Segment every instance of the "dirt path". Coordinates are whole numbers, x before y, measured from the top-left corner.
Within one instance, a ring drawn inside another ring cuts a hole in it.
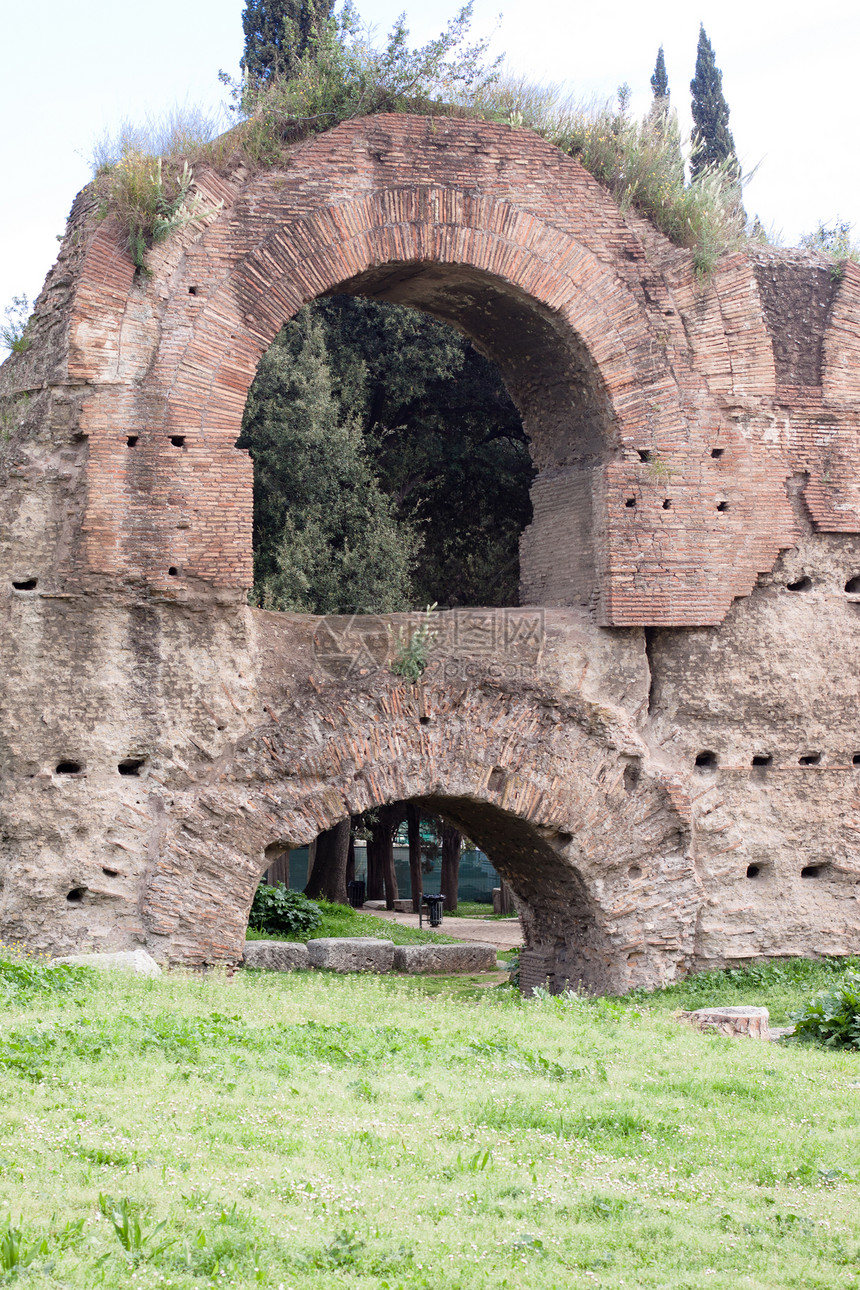
[[[523,942],[522,930],[519,919],[501,920],[470,918],[444,917],[440,931],[457,940],[466,942],[471,941],[494,945],[497,949],[506,950],[521,946]],[[415,928],[419,928],[419,919],[417,914],[364,909],[363,912],[370,913],[377,917]],[[425,917],[424,928],[429,927]]]

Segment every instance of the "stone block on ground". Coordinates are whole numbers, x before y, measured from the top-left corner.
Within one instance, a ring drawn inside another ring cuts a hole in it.
[[[411,898],[409,899],[396,899],[394,902],[394,911],[404,913],[413,913],[413,907]]]
[[[394,950],[394,970],[412,974],[449,973],[472,973],[493,972],[497,970],[497,950],[495,946],[476,942],[464,944],[431,944],[396,946]]]
[[[307,969],[311,967],[307,946],[301,943],[260,940],[250,940],[245,942],[244,951],[244,967],[286,972],[296,970]]]
[[[390,971],[393,965],[395,945],[390,941],[373,938],[321,938],[308,941],[307,948],[312,967],[346,973],[351,972],[365,972],[384,973]]]
[[[703,1031],[715,1032],[731,1037],[747,1037],[762,1040],[769,1040],[769,1014],[767,1008],[751,1006],[704,1008],[679,1014],[679,1019],[686,1021]]]
[[[83,953],[64,956],[53,959],[51,963],[86,966],[102,970],[123,970],[146,976],[159,976],[162,970],[157,961],[142,948],[130,951]]]
[[[365,900],[362,908],[366,910],[385,910],[387,907],[385,900]]]

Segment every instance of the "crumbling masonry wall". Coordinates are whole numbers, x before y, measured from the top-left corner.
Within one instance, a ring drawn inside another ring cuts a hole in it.
[[[839,270],[806,252],[725,255],[708,281],[697,281],[689,255],[616,206],[581,166],[528,132],[484,123],[394,116],[351,122],[294,147],[279,170],[252,173],[240,162],[196,177],[211,214],[150,253],[151,276],[136,275],[119,228],[84,191],[75,203],[58,261],[38,301],[28,349],[3,364],[1,571],[3,665],[0,931],[43,949],[148,947],[161,959],[201,962],[236,959],[266,845],[302,845],[347,812],[405,797],[428,802],[482,843],[519,895],[533,971],[605,990],[657,983],[696,967],[785,954],[858,951],[860,720],[855,638],[860,610],[859,267]],[[535,458],[534,521],[522,538],[522,609],[445,615],[431,668],[416,688],[387,670],[396,621],[330,622],[248,609],[251,567],[251,461],[235,446],[248,386],[278,327],[309,299],[338,290],[414,305],[457,326],[497,363],[522,414]]]

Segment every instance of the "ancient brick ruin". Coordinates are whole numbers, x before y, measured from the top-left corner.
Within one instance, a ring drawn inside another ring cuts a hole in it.
[[[860,950],[860,717],[856,638],[860,617],[860,267],[838,271],[808,252],[727,253],[708,280],[697,281],[690,258],[642,220],[625,214],[577,163],[528,132],[479,122],[384,116],[354,121],[295,146],[281,169],[198,173],[199,191],[218,208],[150,253],[151,277],[135,275],[120,226],[83,192],[37,306],[30,347],[3,365],[3,643],[2,934],[51,952],[147,947],[158,959],[194,963],[236,960],[268,845],[301,846],[349,812],[392,800],[419,799],[464,828],[514,886],[527,933],[526,976],[616,990],[668,981],[690,969],[792,954],[844,954]],[[522,608],[442,615],[432,665],[415,687],[388,671],[393,636],[386,619],[328,621],[250,609],[252,464],[235,443],[255,366],[285,319],[324,292],[351,292],[415,306],[458,326],[497,364],[522,414],[537,465],[533,523],[522,537]]]

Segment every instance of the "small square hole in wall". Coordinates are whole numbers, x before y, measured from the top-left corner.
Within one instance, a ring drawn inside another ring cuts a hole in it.
[[[698,771],[703,772],[711,771],[716,769],[718,765],[718,759],[716,754],[712,751],[708,750],[704,750],[697,755],[695,759],[695,767]]]
[[[494,767],[489,777],[488,784],[488,790],[494,792],[499,792],[504,788],[507,778],[506,772],[500,767]]]
[[[24,578],[26,579],[12,580],[12,588],[19,591],[31,591],[37,588],[38,582],[38,578]]]
[[[845,584],[844,589],[847,594],[860,594],[860,575],[850,578]]]
[[[794,592],[802,592],[812,589],[812,579],[805,575],[800,578],[787,584],[787,590]]]
[[[625,500],[625,508],[635,508],[637,503],[635,497],[630,497]]]
[[[650,450],[639,449],[638,452],[639,460],[642,462],[647,462],[651,460],[652,454]]]
[[[724,513],[729,509],[729,505],[727,501],[721,500],[717,505],[716,510],[719,512]]]
[[[821,761],[822,755],[819,751],[799,756],[798,764],[802,766],[813,766],[818,765]]]
[[[713,448],[710,454],[712,459],[720,459],[724,455],[725,449],[723,448]]]
[[[188,294],[192,296],[197,296],[199,293],[199,288],[195,285],[193,285],[188,287]]]
[[[643,871],[639,865],[633,863],[628,870],[628,878],[631,880],[637,880],[642,877]]]
[[[746,874],[746,878],[752,879],[760,876],[761,872],[760,866],[755,864],[751,864],[747,867]]]
[[[860,752],[855,752],[852,757],[852,765],[856,767],[860,767]]]
[[[810,865],[802,868],[800,875],[802,879],[814,879],[822,877],[827,866],[821,865]]]
[[[184,447],[186,442],[185,436],[181,435],[170,436],[171,445],[175,447]]]
[[[70,890],[67,894],[67,902],[72,903],[81,903],[88,889],[84,887],[78,887]]]
[[[139,776],[140,771],[145,764],[145,758],[130,758],[122,760],[118,765],[118,773],[123,776]]]
[[[139,435],[129,435],[126,442],[128,447],[132,448],[137,446],[139,439]]]
[[[56,766],[55,773],[59,775],[76,775],[82,773],[83,767],[81,763],[74,761],[61,761]]]
[[[662,505],[662,509],[667,510],[672,508],[672,500],[667,498],[663,501]]]
[[[179,572],[177,566],[170,566],[168,569],[168,575],[174,577],[178,576]]]
[[[119,871],[116,869],[102,866],[102,873],[107,876],[111,877],[115,877],[119,876]]]
[[[774,760],[771,754],[757,754],[752,757],[752,766],[759,768],[770,766]]]

